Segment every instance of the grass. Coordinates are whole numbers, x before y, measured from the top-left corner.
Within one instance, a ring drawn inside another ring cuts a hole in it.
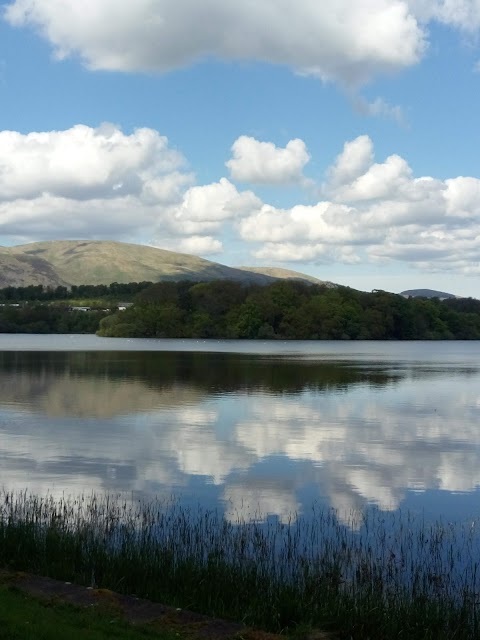
[[[153,638],[160,640],[179,640],[180,633],[168,630],[150,629],[146,626],[134,627],[124,622],[113,612],[104,607],[83,609],[60,603],[42,602],[28,596],[17,590],[0,585],[0,639],[5,640],[72,640],[145,640]]]
[[[92,586],[103,587],[234,620],[276,632],[312,627],[335,631],[342,637],[360,640],[392,639],[427,640],[472,640],[480,637],[478,614],[480,582],[479,532],[475,523],[453,524],[439,522],[428,524],[408,513],[387,517],[380,512],[368,513],[347,527],[339,521],[334,511],[313,508],[310,515],[285,524],[276,520],[229,523],[217,511],[184,508],[177,503],[154,500],[147,503],[96,495],[61,499],[3,492],[0,496],[0,565]]]

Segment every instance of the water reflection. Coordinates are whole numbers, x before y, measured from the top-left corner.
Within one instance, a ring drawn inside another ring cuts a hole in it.
[[[305,510],[315,497],[346,513],[372,503],[385,511],[400,507],[408,491],[469,492],[480,486],[480,372],[473,366],[451,363],[446,368],[438,363],[399,365],[395,362],[332,362],[320,360],[218,353],[44,352],[4,352],[0,354],[0,462],[4,487],[71,493],[82,491],[133,491],[142,495],[182,493],[186,500],[200,500],[210,506],[222,504],[229,519],[275,513],[283,521]]]
[[[123,392],[137,398],[139,410],[144,400],[146,409],[150,409],[155,394],[165,389],[170,393],[173,388],[190,390],[196,395],[236,393],[262,390],[273,394],[296,393],[309,389],[320,391],[344,389],[355,384],[387,385],[399,378],[401,374],[349,363],[343,364],[263,356],[254,357],[241,354],[125,352],[98,353],[92,352],[0,352],[0,382],[3,400],[25,404],[41,401],[46,409],[49,405],[45,400],[45,392],[53,393],[59,402],[65,396],[65,415],[72,415],[72,411],[84,411],[85,406],[91,406],[94,415],[102,415],[107,401],[112,404],[112,411],[118,402],[118,413],[122,413],[128,404],[122,397]],[[65,395],[69,385],[78,398],[78,402],[68,403],[75,396]],[[113,395],[117,399],[107,399],[107,395]],[[88,382],[81,388],[81,380]],[[59,390],[63,380],[63,389]]]

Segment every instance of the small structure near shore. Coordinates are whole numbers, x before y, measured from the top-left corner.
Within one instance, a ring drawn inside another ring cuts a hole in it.
[[[124,311],[130,307],[134,305],[133,304],[132,302],[119,302],[117,305],[118,310],[120,311]]]

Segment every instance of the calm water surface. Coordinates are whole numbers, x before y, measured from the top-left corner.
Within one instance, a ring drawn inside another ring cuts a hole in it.
[[[464,519],[480,514],[480,342],[271,342],[103,339],[92,336],[29,336],[0,334],[0,487],[72,495],[82,492],[131,492],[141,497],[176,494],[185,502],[221,508],[228,518],[274,515],[283,520],[308,512],[313,501],[337,508],[340,515],[371,506],[390,512],[400,508],[447,519]]]

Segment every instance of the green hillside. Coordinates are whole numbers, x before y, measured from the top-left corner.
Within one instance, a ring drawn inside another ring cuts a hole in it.
[[[19,286],[27,284],[40,284],[56,286],[60,284],[102,284],[170,280],[207,280],[224,279],[261,284],[266,284],[273,280],[269,276],[232,268],[194,256],[146,246],[109,241],[83,241],[55,240],[0,249],[0,270],[4,276],[2,286]],[[10,268],[10,264],[15,265],[15,272]],[[43,279],[39,281],[40,273]]]

